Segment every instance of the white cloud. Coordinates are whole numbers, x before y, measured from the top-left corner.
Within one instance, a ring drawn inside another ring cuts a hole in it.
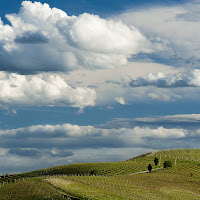
[[[200,114],[186,114],[182,115],[173,115],[163,116],[161,119],[168,121],[177,122],[177,121],[184,122],[200,122]]]
[[[11,171],[15,170],[24,171],[25,167],[27,169],[39,168],[66,163],[89,161],[113,161],[127,159],[133,157],[136,151],[140,154],[138,148],[142,152],[147,152],[154,149],[179,148],[183,148],[192,142],[193,148],[195,147],[199,148],[200,133],[199,126],[193,129],[196,122],[199,123],[199,115],[176,115],[174,116],[168,116],[149,118],[123,119],[117,119],[107,124],[104,124],[98,127],[90,126],[81,126],[69,124],[55,125],[36,125],[28,127],[8,130],[0,130],[0,152],[2,164],[0,167],[0,171]],[[30,159],[37,162],[28,162]],[[167,123],[171,126],[167,128]],[[184,124],[187,126],[182,126]]]
[[[174,94],[168,93],[164,93],[160,91],[158,92],[159,91],[154,92],[156,91],[152,92],[154,91],[150,91],[146,94],[148,99],[149,98],[150,98],[154,100],[165,101],[173,101],[181,98],[181,96]]]
[[[138,127],[145,128],[147,127],[154,130],[159,130],[160,127],[164,127],[167,130],[174,130],[172,129],[180,130],[181,127],[184,130],[193,130],[195,133],[197,129],[199,129],[200,118],[200,114],[182,114],[180,115],[172,115],[160,116],[137,118],[118,118],[111,121],[106,124],[99,125],[96,127],[100,128],[111,129],[113,128],[118,129],[122,128],[133,129],[134,127]]]
[[[93,127],[94,126],[80,126],[67,124],[52,126],[54,125],[37,125],[28,127],[9,130],[0,130],[0,143],[2,147],[7,148],[36,148],[47,149],[57,147],[60,149],[67,148],[71,149],[84,148],[111,147],[115,148],[136,146],[134,147],[143,147],[152,146],[152,144],[148,143],[148,139],[153,139],[157,140],[168,139],[185,138],[188,134],[187,130],[174,128],[172,129],[168,129],[161,126],[156,128],[143,127],[135,126],[132,128],[120,128],[118,129],[114,128],[110,129]]]
[[[116,97],[115,99],[119,104],[124,105],[126,104],[124,99],[122,98],[124,97]]]
[[[138,133],[139,131],[141,136],[141,134],[147,135],[147,137],[158,138],[182,138],[186,137],[187,133],[187,131],[183,129],[168,129],[161,127],[156,128],[158,129],[152,129],[154,130],[147,128],[142,128],[142,129],[138,127],[137,129]]]
[[[139,77],[135,80],[131,80],[130,76],[128,79],[123,78],[122,80],[126,86],[127,84],[126,82],[128,81],[128,83],[131,87],[140,87],[153,86],[161,88],[167,88],[186,87],[199,87],[200,85],[200,70],[196,69],[187,74],[183,74],[179,75],[175,74],[165,74],[161,72],[155,73],[157,74],[149,73],[147,76],[143,77]]]
[[[0,104],[2,107],[27,106],[66,106],[77,107],[82,108],[86,106],[95,106],[96,94],[95,90],[88,88],[84,87],[80,87],[74,88],[70,87],[61,76],[57,75],[47,74],[41,74],[33,76],[31,75],[20,75],[11,73],[0,72]]]
[[[122,66],[114,70],[110,69],[104,69],[92,71],[90,70],[78,70],[74,71],[69,74],[65,74],[64,76],[68,83],[74,87],[78,87],[81,83],[82,86],[94,88],[97,93],[96,105],[104,106],[112,105],[116,101],[115,97],[122,97],[125,101],[125,103],[129,102],[129,104],[136,101],[146,100],[148,101],[152,99],[153,97],[159,100],[166,101],[170,100],[174,100],[184,95],[180,95],[178,91],[176,95],[173,89],[173,91],[168,90],[164,90],[164,91],[160,88],[153,88],[147,87],[139,88],[123,87],[125,86],[129,86],[129,82],[134,79],[138,77],[144,76],[150,72],[155,73],[162,71],[165,73],[171,73],[175,74],[181,71],[176,69],[170,66],[153,63],[141,63],[131,62],[126,66]],[[124,81],[121,79],[125,77]],[[123,84],[120,83],[123,82]]]
[[[29,73],[40,71],[69,71],[81,68],[95,69],[100,68],[113,68],[124,65],[128,62],[128,58],[140,52],[149,52],[148,43],[146,39],[135,27],[126,25],[119,21],[115,22],[111,20],[107,20],[103,19],[98,16],[85,13],[78,16],[69,16],[63,11],[56,8],[50,8],[48,4],[42,4],[39,2],[24,1],[22,4],[22,8],[18,14],[14,14],[6,15],[7,19],[10,21],[11,25],[4,25],[0,19],[0,60],[1,70],[10,70]]]
[[[137,26],[152,43],[154,48],[157,52],[155,54],[154,59],[157,59],[157,62],[165,62],[170,63],[176,66],[187,67],[199,67],[200,51],[199,46],[200,38],[199,34],[200,30],[200,14],[199,16],[200,2],[198,1],[191,1],[169,6],[151,6],[143,8],[129,10],[117,16],[113,17],[118,20],[120,19],[124,23],[131,25]]]

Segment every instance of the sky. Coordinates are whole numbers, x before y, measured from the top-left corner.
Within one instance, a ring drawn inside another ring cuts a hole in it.
[[[81,162],[94,162],[117,161],[129,159],[140,154],[162,149],[181,148],[200,148],[200,102],[200,38],[199,34],[200,28],[200,0],[189,1],[131,0],[59,0],[29,1],[11,0],[0,2],[0,147],[0,174],[11,173],[16,173],[65,164]]]

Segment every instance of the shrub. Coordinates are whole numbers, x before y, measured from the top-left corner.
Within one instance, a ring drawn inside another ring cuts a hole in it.
[[[170,161],[165,161],[163,164],[164,168],[172,167],[172,162]]]

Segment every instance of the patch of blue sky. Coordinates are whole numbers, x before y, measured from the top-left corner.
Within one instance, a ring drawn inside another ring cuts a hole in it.
[[[189,65],[189,67],[193,67],[194,68],[199,69],[200,61],[200,59],[193,57],[185,58],[177,56],[175,53],[170,56],[168,56],[169,54],[169,52],[167,56],[166,57],[163,53],[162,55],[156,52],[157,53],[140,53],[129,59],[129,61],[134,62],[151,62],[158,63],[171,66],[177,67],[181,67]]]
[[[40,0],[41,3],[46,3],[50,5],[50,7],[55,7],[63,10],[69,15],[77,15],[87,12],[85,13],[90,13],[98,15],[102,17],[108,17],[115,14],[119,14],[119,13],[124,11],[125,10],[131,9],[142,8],[146,6],[159,5],[179,4],[188,1],[186,0],[166,0],[168,1],[154,0],[121,0]],[[6,14],[17,13],[19,12],[19,9],[22,1],[12,0],[8,0],[10,1],[0,1],[0,16],[5,23],[9,23],[8,22],[5,17]]]
[[[180,62],[180,59],[182,60],[182,64],[184,62],[186,62],[186,60],[180,58],[175,57],[163,57],[157,53],[140,53],[138,54],[133,57],[129,59],[129,61],[134,62],[151,62],[158,63],[171,66],[175,66],[178,67]]]
[[[116,104],[112,107],[109,108],[105,107],[89,107],[85,108],[83,113],[79,114],[77,108],[73,108],[65,107],[67,108],[55,107],[39,107],[41,108],[32,107],[20,108],[16,109],[17,113],[15,115],[9,114],[2,110],[0,114],[0,129],[12,129],[22,127],[27,127],[33,125],[44,125],[48,124],[53,125],[68,123],[81,126],[94,125],[103,124],[115,118],[138,118],[145,117],[160,116],[182,114],[198,114],[200,109],[200,105],[198,101],[186,101],[185,99],[174,102],[161,102],[157,101],[145,102],[140,102],[134,103],[130,105],[122,105]]]

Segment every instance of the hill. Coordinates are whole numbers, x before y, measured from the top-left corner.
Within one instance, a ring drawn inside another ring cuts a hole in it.
[[[175,150],[167,150],[150,153],[139,156],[126,161],[119,162],[97,163],[82,163],[58,166],[30,172],[14,175],[2,176],[0,180],[1,185],[0,190],[0,199],[62,199],[71,196],[71,199],[152,199],[200,199],[200,149],[179,149]],[[148,173],[137,174],[137,172],[147,171],[148,163],[152,165],[154,169],[160,169]],[[161,169],[165,160],[171,161],[173,164],[172,168]],[[157,157],[159,161],[158,166],[154,166],[154,158]]]

